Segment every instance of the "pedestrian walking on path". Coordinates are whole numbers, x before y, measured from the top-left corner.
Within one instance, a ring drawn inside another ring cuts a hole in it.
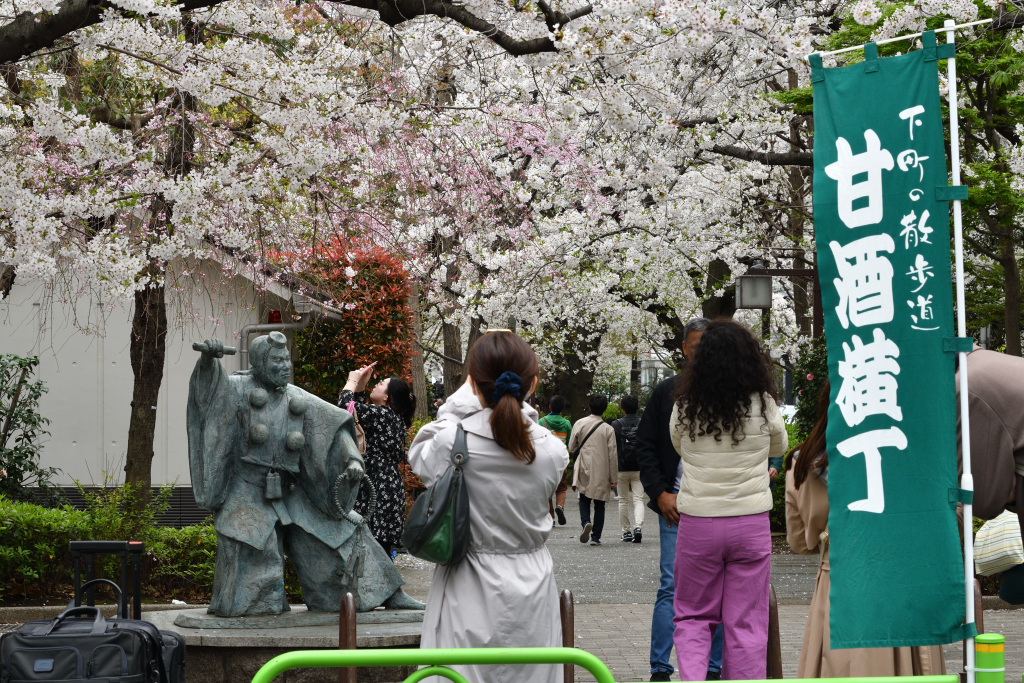
[[[637,431],[640,421],[637,411],[639,403],[636,397],[627,395],[620,400],[620,407],[625,415],[611,423],[615,431],[618,460],[618,509],[623,542],[641,543],[644,514],[644,492],[639,475],[639,463],[637,457]],[[631,501],[633,509],[633,519],[631,523],[629,514]]]
[[[559,395],[554,395],[549,402],[549,413],[539,420],[540,425],[548,429],[568,446],[572,430],[571,422],[561,414],[565,407],[565,399]],[[549,503],[549,514],[556,518],[559,525],[566,525],[564,509],[568,486],[566,469],[556,490],[554,498],[554,507]]]
[[[593,545],[601,545],[605,514],[605,505],[611,496],[611,489],[617,486],[618,463],[614,429],[603,421],[602,415],[607,406],[606,396],[594,395],[589,398],[590,415],[578,421],[574,426],[569,449],[576,456],[572,483],[574,490],[578,490],[580,498],[580,511],[582,530],[579,541]],[[591,520],[591,503],[593,503],[593,520]]]

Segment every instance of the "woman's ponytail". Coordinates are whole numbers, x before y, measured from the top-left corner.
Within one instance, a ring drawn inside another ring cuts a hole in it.
[[[497,444],[511,452],[518,459],[530,464],[535,460],[536,454],[529,432],[529,427],[521,412],[523,400],[529,392],[538,374],[538,366],[535,354],[528,344],[516,334],[502,331],[487,333],[476,342],[470,352],[467,366],[467,370],[474,383],[484,405],[492,409],[490,424]]]

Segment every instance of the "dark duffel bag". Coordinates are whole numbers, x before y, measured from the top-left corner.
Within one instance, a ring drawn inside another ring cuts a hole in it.
[[[123,619],[106,619],[95,606],[70,607],[55,619],[29,622],[0,638],[0,683],[51,681],[69,682],[87,679],[99,683],[183,683],[185,643],[177,633],[160,631],[152,624],[143,620]],[[101,579],[83,585],[82,590],[97,582],[113,583]]]

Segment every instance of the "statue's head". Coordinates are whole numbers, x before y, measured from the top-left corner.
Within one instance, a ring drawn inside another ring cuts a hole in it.
[[[262,383],[272,388],[279,388],[287,385],[290,378],[292,365],[286,337],[283,333],[277,331],[255,338],[250,348],[250,361],[255,377]]]

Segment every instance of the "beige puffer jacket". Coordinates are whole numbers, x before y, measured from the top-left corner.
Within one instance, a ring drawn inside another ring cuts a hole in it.
[[[698,436],[692,441],[682,423],[682,414],[677,404],[674,409],[670,425],[672,442],[682,460],[682,476],[677,501],[679,513],[697,517],[725,517],[757,514],[770,510],[773,505],[767,459],[784,455],[788,446],[788,439],[783,418],[775,401],[769,397],[765,404],[765,417],[761,416],[762,398],[758,395],[753,395],[750,412],[743,429],[743,437],[735,447],[730,434],[723,434],[718,442],[711,436]]]

